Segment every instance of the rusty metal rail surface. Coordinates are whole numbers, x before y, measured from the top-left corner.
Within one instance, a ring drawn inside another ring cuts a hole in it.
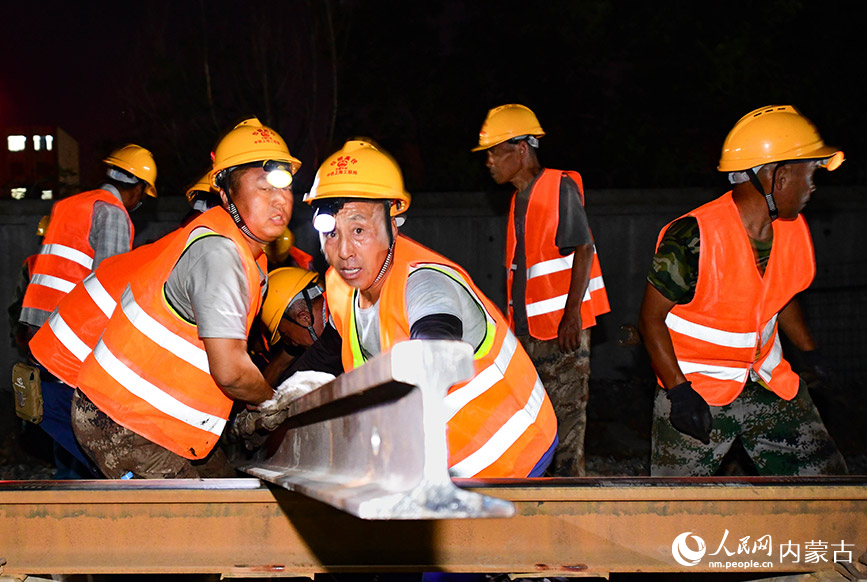
[[[218,573],[228,576],[285,576],[327,572],[454,571],[584,575],[617,572],[721,572],[724,561],[741,563],[737,571],[776,572],[814,571],[829,567],[836,551],[848,552],[854,562],[867,549],[867,486],[863,477],[831,479],[659,479],[645,478],[466,481],[457,483],[473,491],[511,501],[517,510],[513,518],[379,521],[363,520],[302,495],[250,479],[185,481],[0,482],[0,561],[6,560],[2,575],[73,573]],[[698,536],[687,541],[687,559],[703,554],[694,566],[677,563],[672,551],[677,537]],[[825,561],[806,562],[807,544],[826,544]],[[800,547],[800,562],[779,558],[785,543]],[[762,549],[748,553],[761,538],[769,542],[771,557]]]

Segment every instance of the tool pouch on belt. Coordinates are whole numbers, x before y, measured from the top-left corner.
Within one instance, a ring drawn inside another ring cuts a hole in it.
[[[40,423],[43,416],[43,402],[41,389],[40,372],[38,368],[20,362],[13,365],[12,380],[16,415],[21,418],[32,423]]]

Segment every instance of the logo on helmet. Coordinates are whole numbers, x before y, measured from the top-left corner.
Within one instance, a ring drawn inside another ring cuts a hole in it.
[[[350,164],[355,165],[359,160],[347,155],[339,156],[339,157],[331,162],[331,166],[335,169],[325,175],[329,176],[340,175],[357,175],[357,171],[350,168]]]
[[[276,134],[267,128],[263,127],[257,129],[253,131],[254,141],[255,144],[266,143],[270,143],[279,145],[280,142]]]

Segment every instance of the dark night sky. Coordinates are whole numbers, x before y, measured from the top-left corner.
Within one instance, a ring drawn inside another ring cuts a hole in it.
[[[736,119],[755,107],[782,102],[795,104],[818,124],[826,140],[845,149],[851,162],[829,180],[863,184],[867,179],[858,159],[864,157],[863,64],[867,51],[858,9],[824,3],[787,1],[706,3],[665,1],[650,3],[579,0],[522,3],[448,0],[416,4],[370,0],[198,1],[126,3],[100,1],[76,3],[34,0],[0,8],[4,30],[0,38],[0,125],[58,124],[80,142],[85,182],[109,148],[133,140],[155,151],[163,193],[178,193],[207,166],[207,154],[221,132],[251,113],[280,131],[305,164],[299,183],[309,182],[318,163],[348,137],[368,134],[390,150],[401,163],[412,192],[490,188],[479,157],[469,153],[487,109],[505,102],[523,102],[535,110],[547,132],[542,148],[543,163],[580,169],[589,187],[694,186],[720,183],[714,169],[722,139]]]

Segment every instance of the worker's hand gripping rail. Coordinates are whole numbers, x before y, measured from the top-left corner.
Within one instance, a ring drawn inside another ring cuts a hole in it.
[[[473,375],[472,348],[461,341],[407,341],[291,403],[286,422],[272,434],[268,442],[251,461],[239,464],[240,469],[250,474],[321,501],[365,519],[421,519],[475,517],[510,517],[515,511],[510,502],[459,489],[451,482],[448,472],[444,398],[450,386]]]

